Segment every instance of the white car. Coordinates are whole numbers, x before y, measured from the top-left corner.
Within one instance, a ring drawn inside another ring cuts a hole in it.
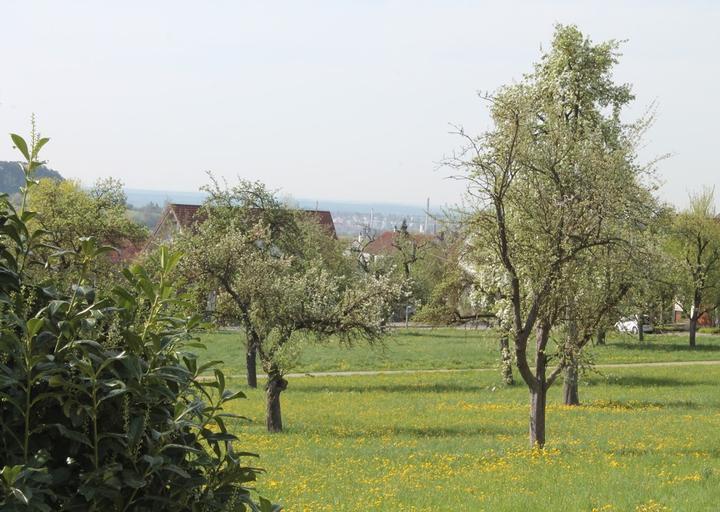
[[[639,328],[638,316],[634,316],[632,317],[625,317],[620,319],[615,325],[616,329],[621,332],[629,333],[634,334],[638,334]],[[643,333],[652,333],[654,328],[648,317],[643,317]]]

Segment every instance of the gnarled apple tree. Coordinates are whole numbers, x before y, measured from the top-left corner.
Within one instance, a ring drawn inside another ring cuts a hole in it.
[[[309,218],[307,212],[292,210],[283,205],[262,184],[243,181],[228,190],[215,186],[203,208],[202,220],[192,232],[185,233],[178,242],[188,254],[184,269],[185,275],[205,292],[214,291],[219,309],[243,326],[248,338],[248,348],[257,352],[267,379],[267,430],[274,432],[282,430],[280,394],[288,387],[284,375],[296,360],[304,344],[336,336],[348,343],[361,340],[372,342],[380,339],[386,331],[386,322],[402,292],[402,283],[389,277],[376,277],[359,272],[321,225]]]

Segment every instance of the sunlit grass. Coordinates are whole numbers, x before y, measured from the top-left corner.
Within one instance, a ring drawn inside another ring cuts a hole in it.
[[[249,391],[247,400],[235,402],[236,411],[253,419],[250,425],[238,425],[242,447],[258,451],[262,456],[258,464],[269,471],[257,484],[262,493],[282,502],[288,511],[424,510],[513,511],[523,510],[644,511],[716,511],[720,504],[720,367],[614,368],[586,379],[580,390],[583,407],[570,408],[560,405],[559,386],[550,392],[548,419],[548,444],[545,452],[527,449],[527,390],[522,386],[500,387],[493,372],[292,379],[282,401],[286,431],[273,435],[263,432],[263,391]],[[232,384],[242,389],[241,379]]]

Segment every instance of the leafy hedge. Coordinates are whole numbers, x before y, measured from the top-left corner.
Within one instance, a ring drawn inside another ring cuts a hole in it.
[[[53,284],[53,261],[39,261],[39,254],[47,254],[43,232],[30,226],[36,213],[26,210],[25,201],[34,170],[39,166],[38,152],[47,141],[33,134],[30,144],[14,134],[12,140],[25,157],[26,186],[22,189],[22,203],[17,209],[2,195],[0,201],[0,510],[154,511],[279,510],[263,498],[253,499],[246,484],[253,481],[260,470],[245,466],[240,459],[253,455],[235,450],[236,437],[226,429],[226,421],[233,416],[222,409],[227,402],[243,395],[226,390],[223,373],[215,368],[213,382],[199,383],[198,375],[211,369],[213,363],[201,365],[188,349],[197,346],[191,333],[200,326],[197,318],[184,313],[187,309],[168,278],[181,256],[161,248],[155,270],[134,266],[124,270],[126,285],[114,288],[108,296],[97,297],[95,278],[90,272],[92,260],[111,248],[99,246],[93,239],[83,239],[78,250],[70,253],[58,249],[55,254],[74,259],[84,271],[70,290],[58,290]]]

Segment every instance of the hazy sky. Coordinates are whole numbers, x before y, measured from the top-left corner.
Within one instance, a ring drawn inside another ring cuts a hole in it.
[[[541,44],[547,48],[555,22],[576,24],[594,40],[627,39],[616,79],[633,83],[637,103],[628,113],[628,120],[657,100],[660,115],[646,142],[645,155],[674,154],[659,166],[665,181],[662,196],[681,205],[690,191],[704,184],[720,186],[717,150],[720,113],[720,1],[531,2],[391,1],[278,2],[201,1],[0,1],[2,72],[0,83],[0,134],[27,130],[31,112],[37,113],[42,133],[53,138],[44,154],[51,166],[88,184],[100,176],[114,176],[133,188],[194,190],[206,181],[204,171],[261,180],[289,195],[312,199],[371,200],[421,204],[428,195],[434,204],[456,202],[463,185],[444,178],[449,172],[436,169],[436,163],[460,143],[447,132],[452,122],[476,132],[488,126],[486,107],[475,95],[478,90],[492,90],[523,75],[538,58]],[[17,159],[8,138],[0,144],[0,160]]]

